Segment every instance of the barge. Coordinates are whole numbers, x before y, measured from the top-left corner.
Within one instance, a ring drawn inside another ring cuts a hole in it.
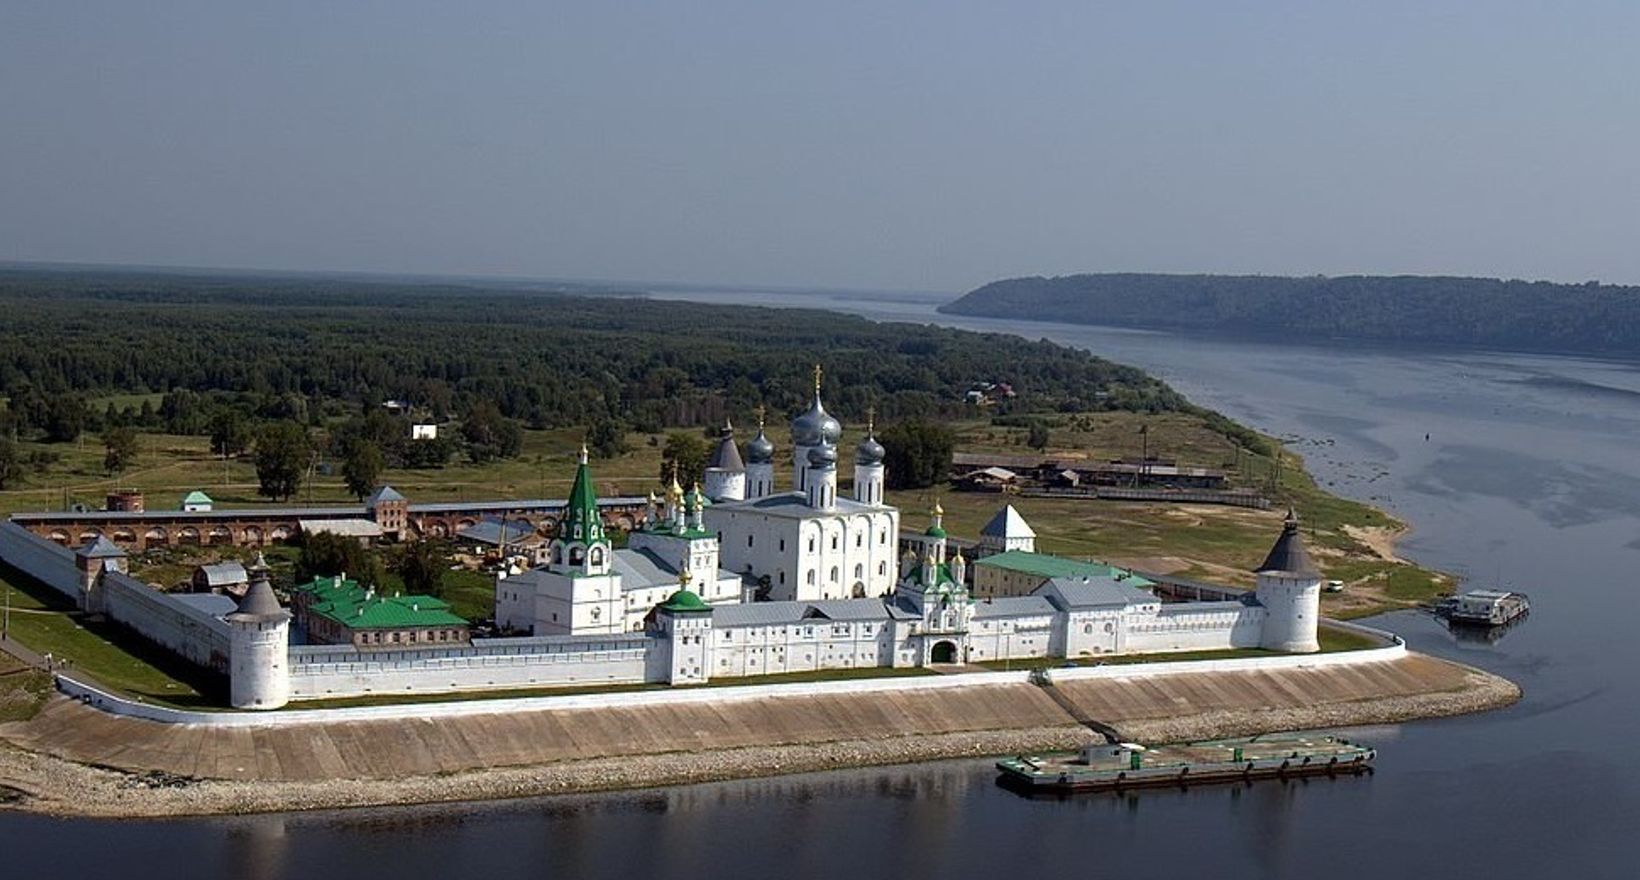
[[[1488,627],[1501,626],[1514,622],[1529,612],[1529,599],[1524,593],[1485,589],[1470,591],[1444,600],[1437,605],[1437,612],[1445,616],[1450,623]]]
[[[1059,793],[1075,791],[1119,790],[1323,775],[1357,775],[1370,772],[1376,750],[1337,736],[1324,734],[1260,736],[1148,748],[1134,743],[1088,745],[1077,753],[1040,756],[1020,756],[997,761],[1000,783],[1028,793]]]

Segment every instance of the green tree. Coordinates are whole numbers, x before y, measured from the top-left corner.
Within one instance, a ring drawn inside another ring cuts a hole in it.
[[[660,478],[663,483],[669,483],[675,472],[678,482],[686,488],[702,479],[709,452],[707,445],[702,437],[694,433],[679,432],[669,434],[662,452]]]
[[[16,443],[8,437],[0,437],[0,490],[14,488],[21,483],[24,473],[24,466],[23,457]]]
[[[376,556],[357,539],[323,532],[302,534],[301,547],[296,566],[297,583],[306,583],[317,577],[331,577],[345,574],[347,578],[366,585],[375,585],[381,581],[382,570]]]
[[[946,482],[948,478],[955,444],[954,434],[945,426],[928,422],[915,421],[900,423],[880,432],[879,439],[887,452],[884,463],[886,481],[891,489],[922,489]]]
[[[312,454],[311,442],[303,426],[295,422],[281,421],[268,423],[258,434],[255,445],[255,467],[259,482],[258,493],[277,501],[285,501],[295,495],[300,488]]]
[[[602,459],[613,458],[626,453],[629,449],[625,439],[625,429],[620,423],[612,419],[605,418],[594,421],[588,429],[586,440],[590,455]]]
[[[48,399],[44,416],[45,439],[49,442],[71,442],[77,439],[85,428],[89,414],[85,400],[76,394],[57,394]]]
[[[104,465],[105,472],[114,475],[121,474],[135,463],[139,448],[139,439],[136,430],[129,426],[120,426],[105,430],[104,435],[105,452]]]
[[[503,416],[496,404],[487,400],[476,403],[470,410],[462,425],[462,435],[467,444],[468,456],[473,463],[482,464],[500,458],[515,458],[522,450],[522,430],[518,423]]]
[[[397,560],[396,570],[402,579],[407,593],[437,596],[443,596],[444,580],[452,561],[448,546],[443,541],[425,540],[405,545]]]
[[[236,457],[244,453],[252,444],[254,435],[249,419],[236,409],[224,408],[217,411],[211,418],[210,438],[211,450],[213,454],[231,457]]]
[[[356,439],[346,444],[342,469],[343,477],[349,492],[362,500],[367,495],[376,487],[380,475],[384,467],[384,459],[382,451],[374,442],[364,439]]]
[[[1048,446],[1050,441],[1050,434],[1048,426],[1042,421],[1033,421],[1029,427],[1026,442],[1028,447],[1040,452]]]

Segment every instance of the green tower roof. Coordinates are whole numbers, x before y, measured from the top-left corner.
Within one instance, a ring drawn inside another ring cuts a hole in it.
[[[592,544],[606,541],[601,515],[588,464],[587,448],[583,445],[579,457],[579,462],[567,508],[559,525],[558,536],[560,540]]]
[[[676,591],[659,607],[668,611],[710,611],[710,607],[693,591],[684,588]]]

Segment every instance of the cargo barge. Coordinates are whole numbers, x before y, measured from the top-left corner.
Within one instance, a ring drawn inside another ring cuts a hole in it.
[[[1148,748],[1134,743],[1090,745],[1072,754],[1016,757],[997,761],[1000,783],[1030,793],[1111,790],[1247,781],[1256,779],[1345,774],[1354,775],[1370,772],[1375,750],[1337,736],[1322,734],[1261,736]]]

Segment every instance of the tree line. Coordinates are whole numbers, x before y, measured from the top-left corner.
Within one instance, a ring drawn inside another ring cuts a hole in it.
[[[1008,279],[984,285],[939,310],[952,314],[998,317],[1030,317],[1061,322],[1230,334],[1301,341],[1353,340],[1405,344],[1439,343],[1521,350],[1633,355],[1640,352],[1640,287],[1587,282],[1580,284],[1449,276],[1393,276],[1295,277],[1110,273]]]

